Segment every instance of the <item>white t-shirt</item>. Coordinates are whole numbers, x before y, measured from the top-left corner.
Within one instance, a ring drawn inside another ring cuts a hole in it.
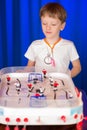
[[[69,71],[69,66],[70,62],[71,62],[79,58],[79,56],[77,51],[75,47],[73,42],[68,40],[62,39],[58,42],[59,43],[55,45],[53,49],[53,54],[51,50],[51,49],[46,43],[44,40],[44,39],[40,40],[37,40],[32,42],[32,43],[27,50],[25,54],[25,57],[32,61],[35,61],[35,67],[36,71],[43,71],[41,70],[46,69],[48,73],[49,72],[53,72],[68,73]],[[54,63],[51,62],[53,61]]]

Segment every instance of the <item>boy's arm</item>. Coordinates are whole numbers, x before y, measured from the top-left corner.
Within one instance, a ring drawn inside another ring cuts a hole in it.
[[[79,61],[79,59],[72,61],[72,66],[73,66],[71,70],[71,76],[72,78],[76,76],[80,73],[81,69],[80,59]]]
[[[27,66],[31,67],[34,66],[35,66],[35,62],[30,60],[29,59]]]

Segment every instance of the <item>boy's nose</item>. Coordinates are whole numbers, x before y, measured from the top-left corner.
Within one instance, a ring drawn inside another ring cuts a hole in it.
[[[46,28],[49,29],[51,28],[50,25],[47,25]]]

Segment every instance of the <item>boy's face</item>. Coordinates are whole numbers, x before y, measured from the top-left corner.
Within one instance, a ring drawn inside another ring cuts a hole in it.
[[[60,30],[63,30],[65,26],[65,23],[61,23],[61,22],[57,17],[55,18],[49,17],[49,15],[44,15],[46,16],[42,16],[41,19],[42,28],[43,32],[46,37],[47,38],[51,38],[49,39],[53,38],[53,39],[57,37],[58,38]]]

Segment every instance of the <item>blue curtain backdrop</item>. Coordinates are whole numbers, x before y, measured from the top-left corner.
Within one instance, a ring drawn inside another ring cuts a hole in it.
[[[64,6],[67,11],[68,15],[66,27],[64,31],[61,34],[62,37],[70,40],[74,41],[74,42],[79,53],[82,66],[82,71],[77,77],[73,79],[76,85],[77,86],[82,89],[84,89],[87,93],[87,54],[86,50],[87,46],[87,11],[86,0],[0,0],[0,69],[9,66],[24,66],[27,64],[27,60],[24,56],[24,54],[26,51],[30,43],[34,40],[43,38],[43,34],[41,28],[39,14],[40,7],[49,2],[58,2]]]

